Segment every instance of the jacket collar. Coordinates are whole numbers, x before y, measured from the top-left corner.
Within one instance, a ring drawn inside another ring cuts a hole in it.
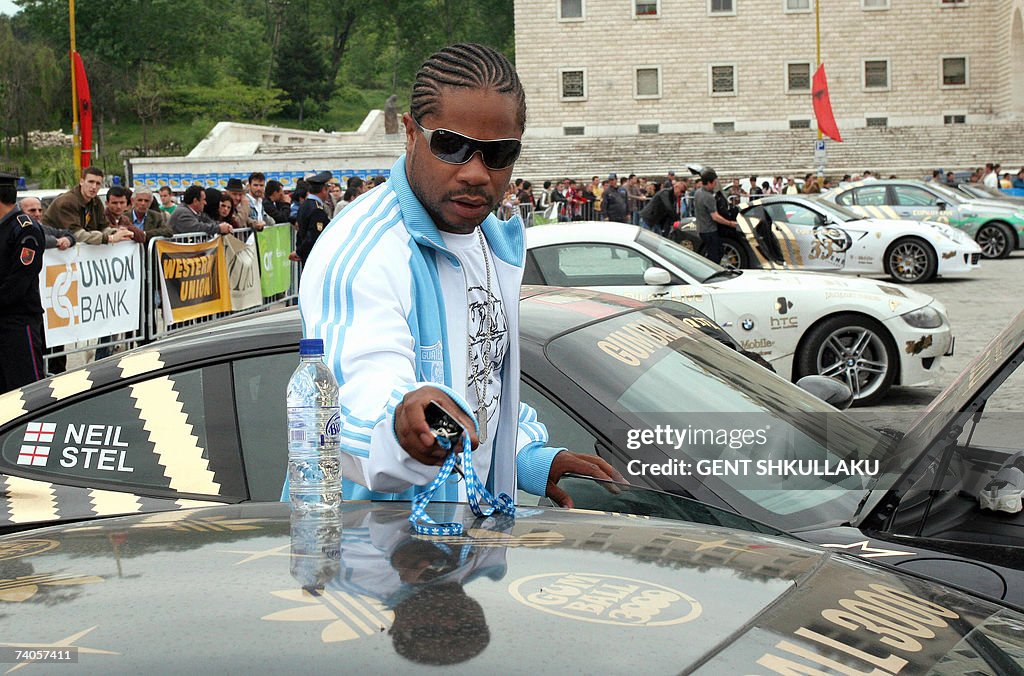
[[[411,188],[406,172],[406,155],[402,154],[392,167],[388,182],[397,195],[405,227],[417,243],[435,249],[453,261],[457,262],[454,256],[447,250],[436,225]],[[486,217],[480,227],[490,248],[499,259],[511,265],[522,267],[524,243],[522,223],[517,215],[508,221],[501,221],[492,213]]]

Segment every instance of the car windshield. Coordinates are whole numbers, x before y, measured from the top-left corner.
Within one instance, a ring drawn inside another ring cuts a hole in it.
[[[863,220],[864,216],[838,204],[820,199],[808,198],[817,208],[826,212],[833,216],[836,221],[845,222],[859,220]]]
[[[663,257],[683,272],[701,282],[727,270],[723,267],[692,251],[666,238],[656,235],[649,231],[640,230],[636,240],[640,246]]]
[[[730,528],[782,537],[789,537],[785,532],[735,513],[726,511],[698,501],[665,492],[632,485],[624,485],[600,480],[590,477],[566,474],[559,481],[559,487],[572,497],[575,509],[583,509],[661,518]]]
[[[983,184],[978,183],[976,184],[968,184],[969,186],[968,192],[979,198],[986,199],[993,199],[1001,201],[1007,201],[1008,195],[1000,190],[986,186]]]
[[[965,198],[954,191],[944,186],[936,184],[930,184],[929,188],[946,199],[951,204],[962,204]]]
[[[866,495],[874,475],[827,474],[842,462],[883,460],[891,442],[730,349],[708,339],[682,321],[658,310],[647,309],[598,321],[554,339],[545,350],[553,364],[626,424],[615,443],[631,452],[630,475],[644,470],[641,461],[670,463],[661,469],[675,473],[678,485],[696,485],[728,503],[735,511],[788,531],[850,521]]]

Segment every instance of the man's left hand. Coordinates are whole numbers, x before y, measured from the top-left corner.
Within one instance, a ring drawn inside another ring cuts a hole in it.
[[[623,476],[606,461],[595,455],[575,453],[568,451],[561,451],[555,457],[550,468],[546,491],[546,495],[559,505],[566,508],[574,508],[572,498],[564,491],[556,484],[564,474],[569,473],[592,477],[610,482],[627,483]]]

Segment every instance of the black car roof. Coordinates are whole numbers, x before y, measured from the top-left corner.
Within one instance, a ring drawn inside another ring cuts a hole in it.
[[[299,520],[284,503],[238,505],[95,521],[0,538],[0,599],[17,611],[0,614],[0,632],[8,645],[76,647],[79,668],[97,672],[263,672],[271,668],[301,672],[404,673],[425,664],[476,673],[486,670],[544,673],[559,667],[582,672],[679,672],[704,665],[711,673],[751,673],[780,660],[814,667],[808,651],[856,667],[865,654],[894,655],[887,663],[921,673],[948,660],[965,635],[995,613],[997,607],[961,593],[792,542],[725,529],[590,512],[520,508],[516,520],[475,522],[466,505],[431,505],[434,517],[467,523],[468,537],[420,537],[409,532],[407,503],[346,502],[339,519]],[[847,621],[827,621],[828,611],[846,618],[850,603],[858,613],[898,613],[900,625],[923,618],[929,630],[915,634],[916,649],[897,652]],[[1003,650],[1020,649],[1022,639],[1007,628]],[[1020,622],[1020,615],[1003,610],[1007,623]]]

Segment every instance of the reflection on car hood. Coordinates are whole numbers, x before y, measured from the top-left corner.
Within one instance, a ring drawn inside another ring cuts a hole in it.
[[[981,647],[1012,663],[1021,659],[1024,617],[956,591],[792,542],[740,532],[595,513],[522,508],[516,520],[474,522],[466,506],[432,504],[432,517],[466,522],[468,537],[423,537],[410,534],[407,504],[350,502],[339,519],[291,519],[287,504],[251,504],[100,521],[0,538],[0,600],[11,612],[0,614],[0,632],[10,644],[79,647],[79,667],[104,672],[213,671],[262,672],[272,663],[302,672],[394,673],[429,664],[474,674],[489,670],[544,673],[560,666],[574,671],[622,673],[643,665],[645,672],[662,673],[701,668],[710,673],[744,673],[844,666],[862,671],[884,667],[888,673],[919,673],[934,668],[963,673],[962,665],[985,669]],[[874,635],[861,627],[884,622],[894,629]],[[965,642],[967,635],[988,637],[988,642]]]

